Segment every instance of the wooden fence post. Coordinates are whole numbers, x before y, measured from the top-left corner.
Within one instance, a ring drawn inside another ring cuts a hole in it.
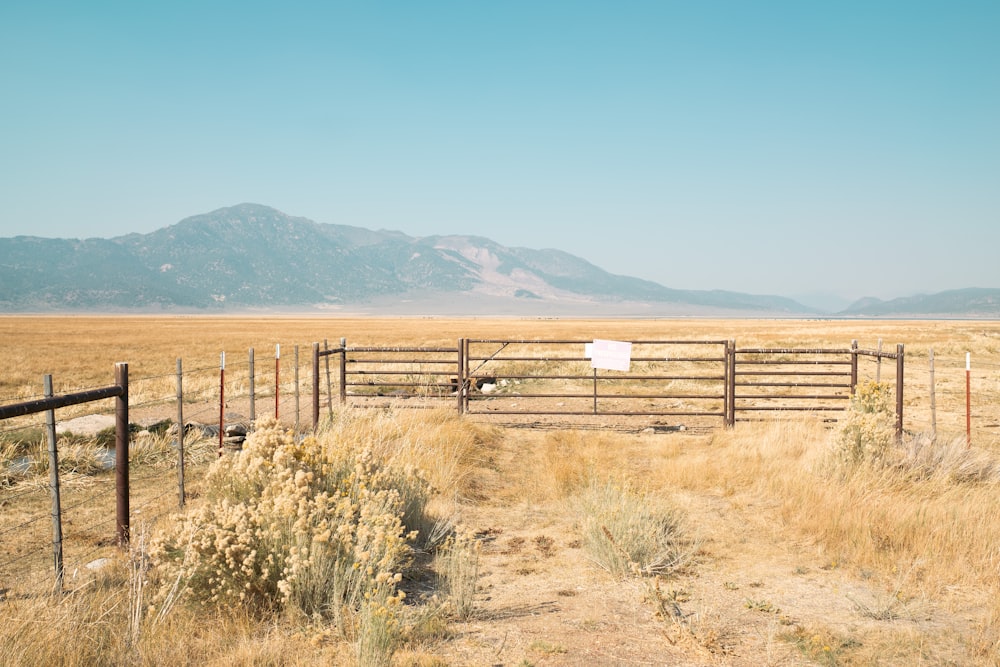
[[[49,475],[52,500],[52,508],[51,513],[53,529],[53,560],[55,571],[55,582],[54,591],[56,595],[61,595],[64,573],[61,516],[60,482],[55,417],[55,409],[48,409],[46,413],[46,426],[48,438]],[[44,394],[46,398],[53,398],[52,376],[48,373],[44,378]]]

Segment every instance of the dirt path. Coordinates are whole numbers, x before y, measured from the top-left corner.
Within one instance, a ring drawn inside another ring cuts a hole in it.
[[[563,501],[531,501],[524,487],[524,470],[532,455],[521,448],[532,440],[515,437],[492,469],[497,487],[492,501],[467,507],[462,520],[480,536],[483,548],[477,611],[471,621],[454,625],[454,635],[434,651],[450,664],[522,666],[535,665],[770,665],[859,664],[904,665],[979,664],[965,652],[962,638],[971,633],[969,616],[922,600],[893,598],[892,584],[864,578],[804,541],[793,539],[775,518],[777,512],[753,499],[679,493],[672,499],[683,512],[697,553],[685,570],[660,582],[658,592],[650,579],[616,580],[586,557],[570,505]]]

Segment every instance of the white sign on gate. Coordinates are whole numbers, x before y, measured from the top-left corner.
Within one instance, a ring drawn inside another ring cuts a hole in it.
[[[585,345],[585,355],[590,358],[592,368],[622,371],[628,371],[630,367],[631,343],[629,342],[595,339],[593,343]]]

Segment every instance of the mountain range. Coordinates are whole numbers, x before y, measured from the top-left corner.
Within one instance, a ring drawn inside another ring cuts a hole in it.
[[[383,314],[468,315],[610,315],[657,316],[688,315],[774,316],[794,317],[816,315],[816,311],[789,298],[724,291],[675,290],[647,280],[609,273],[583,259],[558,250],[505,247],[484,237],[455,235],[414,238],[398,232],[319,223],[256,204],[243,204],[188,218],[147,234],[131,234],[109,239],[50,239],[27,236],[0,238],[0,312],[128,311],[233,312],[252,310],[309,310]],[[865,298],[843,312],[843,316],[962,315],[997,316],[1000,312],[1000,290],[970,289],[885,302]]]

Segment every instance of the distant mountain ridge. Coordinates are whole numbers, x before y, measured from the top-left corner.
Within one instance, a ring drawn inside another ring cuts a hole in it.
[[[994,318],[1000,317],[1000,289],[988,288],[967,288],[899,298],[886,301],[871,297],[860,299],[838,314],[842,316],[863,317],[883,317],[932,316],[937,317],[956,316]]]
[[[322,223],[287,215],[270,207],[247,203],[197,215],[147,234],[134,233],[110,239],[48,239],[26,236],[0,239],[0,310],[11,312],[122,310],[220,312],[259,309],[348,309],[352,311],[412,314],[539,314],[742,315],[807,316],[816,312],[789,298],[724,291],[674,290],[653,282],[607,272],[585,260],[556,249],[507,248],[487,238],[461,235],[414,238],[398,232]]]

